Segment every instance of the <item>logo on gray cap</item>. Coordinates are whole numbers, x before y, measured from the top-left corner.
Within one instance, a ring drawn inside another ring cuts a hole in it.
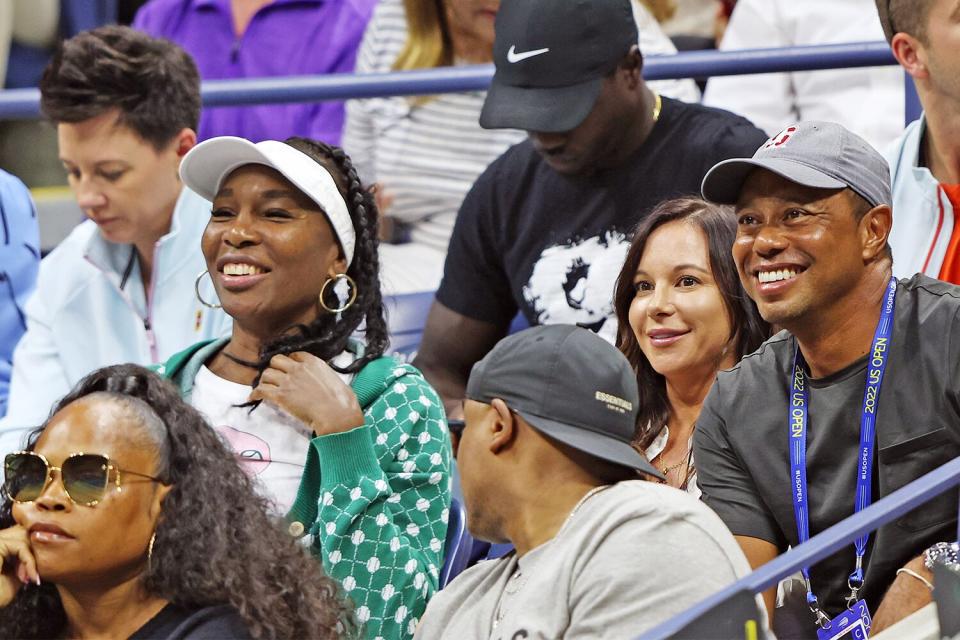
[[[892,203],[888,162],[872,146],[860,137],[836,123],[812,121],[793,124],[773,136],[756,151],[752,158],[729,159],[721,162],[710,169],[704,178],[701,189],[704,199],[723,204],[736,204],[746,178],[757,168],[765,169],[795,183],[813,188],[832,189],[849,188],[865,199],[872,206]]]

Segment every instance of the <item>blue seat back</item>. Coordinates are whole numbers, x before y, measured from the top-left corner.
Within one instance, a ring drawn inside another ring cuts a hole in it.
[[[412,361],[420,345],[429,312],[435,297],[435,292],[427,291],[383,297],[390,340],[389,353],[399,356],[406,361]],[[511,322],[508,333],[512,334],[529,327],[529,323],[522,314],[518,314]]]
[[[420,344],[427,317],[434,298],[434,292],[430,291],[390,296],[384,297],[384,305],[390,339],[389,353],[401,356],[406,360],[412,360]]]
[[[468,566],[470,558],[473,539],[466,527],[466,513],[464,507],[455,497],[451,502],[449,511],[448,526],[445,544],[445,561],[439,576],[439,588],[442,589]]]

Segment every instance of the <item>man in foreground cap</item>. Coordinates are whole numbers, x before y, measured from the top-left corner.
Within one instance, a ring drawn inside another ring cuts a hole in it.
[[[890,493],[960,454],[960,379],[959,288],[921,275],[898,281],[893,278],[888,238],[891,227],[889,176],[886,161],[862,139],[834,123],[801,122],[774,136],[750,158],[721,162],[707,174],[701,191],[708,200],[735,205],[739,231],[732,251],[745,289],[757,304],[764,319],[785,329],[730,371],[720,373],[699,418],[693,444],[704,501],[726,522],[755,568]],[[930,601],[931,566],[939,562],[956,562],[957,495],[955,491],[936,498],[809,569],[802,591],[812,604],[806,628],[811,637],[819,622],[837,632],[856,623],[868,628],[873,613],[873,634]]]
[[[749,571],[745,558],[722,522],[699,501],[671,487],[638,479],[640,473],[661,476],[631,445],[638,408],[637,380],[626,358],[608,342],[584,329],[564,324],[533,328],[502,340],[473,368],[466,391],[465,426],[460,446],[460,471],[469,529],[474,536],[493,542],[512,542],[516,551],[500,559],[485,561],[461,574],[429,603],[416,638],[629,638],[680,612]]]
[[[617,331],[611,291],[629,245],[629,234],[646,212],[665,199],[696,192],[707,169],[719,160],[752,152],[767,136],[738,115],[660,97],[645,85],[630,0],[503,0],[497,17],[494,56],[496,71],[479,120],[483,127],[524,129],[530,138],[511,148],[478,178],[459,211],[445,265],[445,271],[416,362],[445,399],[449,409],[458,411],[469,369],[504,335],[519,309],[531,325],[565,323],[587,327],[613,342]]]

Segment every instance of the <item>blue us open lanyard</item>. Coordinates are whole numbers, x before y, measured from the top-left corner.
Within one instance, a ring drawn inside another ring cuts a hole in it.
[[[870,505],[871,499],[875,415],[890,346],[897,279],[891,278],[872,343],[867,370],[867,381],[861,410],[859,460],[856,484],[855,513]],[[808,418],[808,390],[804,369],[805,361],[798,346],[795,353],[792,381],[791,408],[789,420],[791,469],[793,484],[792,494],[799,540],[801,544],[809,540],[809,512],[806,470],[806,433]],[[870,533],[866,533],[855,540],[856,558],[855,568],[847,581],[851,591],[847,601],[848,607],[853,606],[863,585],[863,562]],[[808,567],[802,567],[807,593],[807,603],[822,628],[830,623],[830,618],[822,611],[811,587]]]

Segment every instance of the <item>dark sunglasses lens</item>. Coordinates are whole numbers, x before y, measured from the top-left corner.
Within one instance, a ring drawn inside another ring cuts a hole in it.
[[[28,502],[37,499],[43,491],[47,476],[47,467],[43,460],[37,456],[25,453],[16,453],[7,455],[5,462],[5,472],[4,485],[6,493],[16,502]]]
[[[80,504],[89,505],[103,499],[108,480],[108,460],[103,456],[91,454],[85,454],[71,457],[64,461],[62,468],[62,477],[65,489],[73,501]]]

